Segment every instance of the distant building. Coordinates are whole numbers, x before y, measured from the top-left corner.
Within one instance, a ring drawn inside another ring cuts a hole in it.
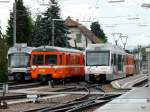
[[[146,48],[147,58],[148,70],[148,74],[150,74],[150,46],[147,46]],[[149,78],[150,80],[150,77]]]
[[[81,49],[85,49],[88,44],[91,43],[95,44],[96,43],[102,43],[102,41],[91,32],[93,31],[91,31],[87,28],[81,24],[77,21],[72,20],[69,16],[65,21],[65,24],[69,29],[70,34],[68,34],[68,37],[72,38],[69,40],[69,42],[71,46],[72,47],[76,47]]]

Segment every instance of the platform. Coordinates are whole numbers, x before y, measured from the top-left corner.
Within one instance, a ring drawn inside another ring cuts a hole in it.
[[[126,78],[113,81],[111,83],[112,86],[117,89],[131,89],[134,85],[144,81],[147,80],[148,80],[148,75],[146,74],[140,74],[142,75],[137,75],[131,76]]]
[[[132,90],[123,95],[122,95],[119,97],[106,104],[95,111],[96,112],[150,112],[150,87],[142,87],[140,88],[135,88]]]

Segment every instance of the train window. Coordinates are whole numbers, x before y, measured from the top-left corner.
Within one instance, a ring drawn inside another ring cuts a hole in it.
[[[85,65],[83,64],[85,64],[85,60],[84,56],[82,56],[82,60],[81,64]]]
[[[114,59],[114,64],[115,66],[117,62],[116,55],[115,53],[113,57]]]
[[[86,55],[87,53],[86,58],[86,64],[89,66],[108,66],[109,64],[109,52],[87,52]]]
[[[126,66],[127,64],[127,56],[124,56],[124,61],[123,61]]]
[[[76,57],[75,54],[72,58],[72,64],[76,64]]]
[[[9,66],[12,67],[27,67],[29,62],[29,55],[25,53],[14,53],[10,55],[9,56]]]
[[[114,54],[111,54],[111,65],[114,65]]]
[[[57,64],[57,55],[53,54],[51,55],[46,55],[45,58],[45,64]]]
[[[122,72],[123,68],[123,64],[122,59],[122,55],[118,55],[118,70],[121,70]]]
[[[62,63],[62,55],[58,56],[61,58],[59,58],[60,62],[60,66]]]
[[[69,65],[70,63],[70,57],[71,59],[70,55],[66,55],[66,64]]]
[[[77,64],[80,64],[80,55],[78,55],[77,58]]]
[[[28,59],[27,66],[30,67],[30,61],[29,60],[31,59],[31,55],[29,55]]]
[[[82,41],[81,37],[81,33],[77,34],[76,35],[76,41],[77,43],[81,43]]]
[[[40,65],[44,64],[44,56],[42,55],[33,55],[33,65]]]
[[[79,64],[79,60],[78,62],[79,59],[77,54],[76,57],[75,64]]]
[[[75,56],[74,55],[70,55],[69,65],[70,64],[75,64],[75,59],[74,61],[75,57],[74,59]]]

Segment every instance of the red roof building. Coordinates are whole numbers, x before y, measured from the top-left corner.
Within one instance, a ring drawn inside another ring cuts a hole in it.
[[[77,21],[72,20],[70,16],[65,20],[65,25],[69,28],[70,34],[67,35],[71,38],[69,41],[70,45],[73,47],[84,48],[82,49],[86,48],[87,44],[91,43],[95,44],[96,43],[102,43],[102,41],[96,36],[91,32],[93,31],[91,31],[83,25]]]

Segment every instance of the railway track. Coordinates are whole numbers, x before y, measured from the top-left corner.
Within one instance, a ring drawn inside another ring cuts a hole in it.
[[[41,83],[35,82],[36,83],[33,82],[31,83],[27,83],[17,84],[19,83],[8,84],[8,88],[9,90],[20,89],[31,88],[41,86]],[[0,88],[1,91],[3,89],[3,85],[1,83]]]
[[[17,95],[7,95],[7,96],[2,96],[0,97],[0,101],[15,101],[15,100],[19,100],[22,99],[23,100],[27,98],[27,94],[24,93],[24,94],[17,94]],[[75,90],[82,90],[82,88],[79,88],[77,89],[76,85],[75,87],[65,87],[65,88],[59,90],[55,90],[54,92],[63,92],[63,91],[75,91]],[[38,96],[42,98],[42,97],[46,97],[46,96],[52,96],[48,94],[38,94]],[[23,85],[17,85],[17,89],[19,89],[18,86],[20,87],[24,87],[24,84]],[[30,84],[26,85],[25,86],[29,86]],[[13,87],[12,89],[14,89]],[[16,87],[15,88],[16,89]],[[15,85],[16,86],[16,85]],[[14,87],[14,86],[13,86]],[[33,86],[32,87],[33,87]]]
[[[12,95],[1,97],[0,96],[0,101],[5,100],[17,100],[15,99],[19,100],[17,99],[23,99],[27,98],[27,94],[19,94],[17,95]],[[56,92],[69,91],[77,90],[76,89],[76,87],[68,87],[58,90],[54,91]],[[37,94],[41,97],[49,96],[49,94]]]
[[[81,97],[68,101],[62,103],[52,107],[48,107],[50,106],[35,109],[24,111],[25,112],[35,112],[33,111],[40,112],[74,112],[84,109],[88,107],[99,105],[102,105],[110,101],[114,98],[120,95],[121,94],[115,95],[105,95],[105,91],[103,89],[99,88],[98,89],[98,85],[86,85],[86,86],[74,89],[74,91],[84,90],[86,94],[83,95],[83,93]],[[104,93],[102,96],[96,96],[90,95],[90,88],[94,88],[93,87]]]

